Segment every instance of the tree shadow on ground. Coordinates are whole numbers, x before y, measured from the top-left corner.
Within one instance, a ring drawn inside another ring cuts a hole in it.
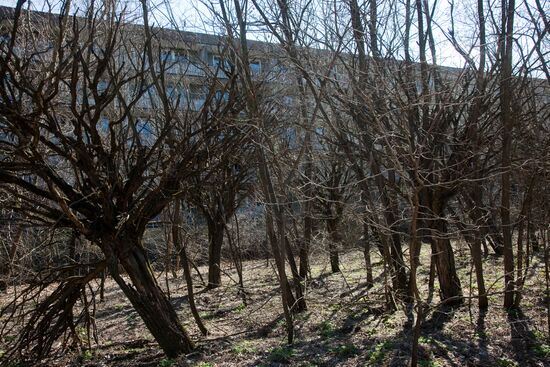
[[[445,325],[453,319],[457,308],[443,305],[434,309],[429,318],[422,323],[419,341],[419,349],[418,353],[419,361],[426,363],[431,360],[435,356],[444,360],[446,365],[460,367],[449,352],[449,345],[452,341],[442,337],[442,331]],[[402,330],[395,339],[396,348],[389,363],[390,366],[401,366],[409,361],[411,351],[412,339],[412,322],[410,322],[410,318],[412,314],[408,311],[407,315],[409,322],[406,322]]]
[[[425,320],[422,325],[422,331],[428,331],[432,333],[436,332],[440,332],[444,328],[445,324],[452,320],[456,312],[456,308],[443,305],[434,309],[429,319]]]
[[[479,358],[480,363],[488,363],[489,361],[488,340],[487,336],[485,323],[485,319],[487,315],[487,309],[480,309],[477,316],[475,332],[477,337],[478,345],[478,350],[477,354]]]
[[[517,361],[523,361],[529,365],[534,362],[533,359],[533,354],[529,352],[538,346],[537,339],[531,329],[531,322],[530,318],[526,316],[520,308],[515,308],[508,311],[508,321],[510,329],[511,343],[514,354]]]

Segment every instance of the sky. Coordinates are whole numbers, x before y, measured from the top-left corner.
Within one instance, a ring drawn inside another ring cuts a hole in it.
[[[438,64],[455,67],[463,67],[465,62],[455,49],[448,39],[450,32],[451,6],[454,10],[454,34],[467,51],[475,58],[477,51],[470,45],[476,45],[477,34],[472,31],[476,15],[476,0],[429,0],[430,7],[437,1],[437,5],[433,18],[435,20],[434,37],[436,41],[437,59]],[[152,19],[155,25],[173,27],[172,24],[177,24],[179,29],[190,31],[206,33],[220,33],[224,31],[211,20],[211,13],[205,4],[213,1],[215,5],[217,0],[149,0],[153,5]],[[330,18],[331,12],[331,7],[346,6],[344,0],[314,0],[308,3],[317,8],[313,11],[320,15],[319,19]],[[529,23],[526,17],[516,16],[516,27],[518,34],[516,38],[517,45],[527,48],[531,47],[533,43],[529,38],[520,35]],[[31,0],[31,9],[38,10],[46,10],[48,3],[44,0]],[[392,11],[392,2],[400,0],[379,1],[381,14],[384,10],[382,6],[388,6],[388,11]],[[126,0],[129,9],[140,9],[138,0]],[[15,7],[16,0],[0,0],[0,5]],[[486,9],[487,17],[494,11],[498,21],[499,8],[495,5],[491,9]],[[550,14],[550,0],[540,0],[543,8],[549,10],[545,13]],[[543,44],[546,50],[550,53],[550,37],[548,33]],[[525,1],[530,4],[534,4],[535,0],[515,0],[519,9]],[[73,0],[73,9],[80,3],[84,7],[88,0]],[[50,0],[53,8],[58,8],[59,0]],[[261,39],[260,36],[250,32],[249,37],[253,39]],[[389,34],[402,31],[402,29],[389,30]],[[499,0],[490,0],[491,4],[500,4]],[[516,52],[516,59],[519,59],[520,54]],[[293,3],[298,3],[302,0],[294,0]],[[487,34],[490,38],[490,29]],[[360,0],[360,4],[365,2]],[[381,24],[381,28],[385,25]]]

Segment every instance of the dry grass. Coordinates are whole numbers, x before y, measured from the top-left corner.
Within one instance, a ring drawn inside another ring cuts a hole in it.
[[[244,268],[247,303],[245,307],[235,282],[236,274],[227,264],[224,286],[207,292],[202,291],[197,277],[197,305],[210,333],[206,338],[201,337],[190,315],[183,278],[159,274],[159,283],[169,286],[171,298],[187,328],[198,342],[197,351],[187,357],[187,363],[196,366],[276,366],[286,364],[296,366],[407,366],[410,349],[410,331],[405,327],[407,320],[402,310],[392,313],[384,313],[381,265],[379,257],[374,256],[376,286],[368,291],[364,286],[366,280],[362,252],[351,251],[341,255],[342,274],[331,274],[325,254],[317,254],[313,257],[312,278],[307,285],[308,311],[296,316],[296,343],[290,347],[285,344],[284,322],[281,314],[280,297],[272,262],[260,261],[246,261]],[[502,259],[489,257],[484,263],[487,284],[490,288],[490,309],[482,315],[478,311],[475,299],[468,298],[463,306],[455,310],[433,308],[426,319],[421,338],[421,366],[550,366],[550,351],[546,321],[546,309],[543,303],[543,266],[536,257],[529,273],[522,311],[508,315],[502,308]],[[177,366],[178,362],[166,359],[143,325],[139,317],[112,281],[107,281],[106,302],[100,303],[96,316],[100,343],[88,351],[66,355],[55,360],[44,361],[43,365],[52,366],[82,365],[87,366]],[[463,288],[466,296],[475,295],[475,286],[470,287],[470,263],[467,249],[457,245],[455,249]],[[419,280],[423,293],[427,296],[428,246],[424,246]]]

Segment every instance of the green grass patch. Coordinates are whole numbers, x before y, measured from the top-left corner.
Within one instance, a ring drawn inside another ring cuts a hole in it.
[[[447,347],[444,343],[431,337],[423,336],[421,335],[419,338],[419,344],[427,345],[431,345],[444,349],[448,348]]]
[[[483,330],[480,330],[476,332],[476,334],[479,338],[484,339],[486,339],[488,336],[487,332]]]
[[[164,358],[159,362],[158,367],[170,367],[174,365],[176,360],[168,358]]]
[[[125,352],[129,354],[137,354],[142,353],[147,349],[143,348],[127,348],[129,349],[125,349]]]
[[[90,350],[84,350],[80,356],[82,361],[91,361],[94,357],[94,355],[92,351]]]
[[[439,362],[432,360],[419,360],[418,365],[421,367],[441,367],[441,365]]]
[[[387,351],[393,347],[393,343],[388,341],[383,341],[385,342],[378,343],[375,347],[373,351],[368,354],[368,363],[369,365],[373,365],[380,364],[384,359],[386,355]]]
[[[305,311],[294,316],[294,319],[298,321],[307,322],[311,317],[312,313],[310,312],[305,313]]]
[[[327,320],[322,322],[319,326],[319,332],[321,337],[324,338],[329,338],[333,336],[336,332],[334,326],[330,321]]]
[[[543,344],[538,344],[536,345],[532,348],[534,352],[538,357],[543,358],[550,358],[550,346],[542,343]]]
[[[233,353],[237,355],[241,355],[257,353],[257,348],[249,341],[244,340],[234,345],[231,349]]]
[[[433,341],[430,337],[422,336],[423,335],[419,336],[418,341],[421,344],[431,344]]]
[[[355,345],[350,343],[351,344],[346,344],[340,345],[335,348],[332,350],[336,356],[340,357],[341,358],[348,358],[358,353],[358,349]]]
[[[198,367],[213,367],[215,366],[211,363],[202,361],[200,362],[195,366]]]
[[[497,359],[497,366],[502,367],[519,367],[519,365],[514,361],[508,358],[504,357]]]
[[[535,345],[531,348],[535,355],[540,358],[550,358],[550,346],[546,343],[547,339],[545,333],[539,330],[534,330],[530,332],[531,338],[535,340]]]
[[[546,340],[546,336],[543,331],[537,330],[533,330],[531,333],[533,338],[538,341],[540,342],[544,342]]]
[[[273,348],[268,357],[269,360],[276,363],[288,363],[293,356],[294,356],[295,352],[293,348],[286,346],[282,347],[277,347]]]

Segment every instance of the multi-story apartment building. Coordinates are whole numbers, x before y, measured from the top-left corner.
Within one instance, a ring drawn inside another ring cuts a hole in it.
[[[229,91],[225,89],[224,84],[231,79],[234,68],[226,41],[223,37],[213,35],[158,28],[153,28],[151,39],[155,72],[163,74],[164,93],[173,103],[173,107],[178,110],[200,111],[206,102],[209,93],[213,93],[210,99],[225,101],[229,98]],[[252,58],[249,66],[254,78],[283,86],[287,69],[274,51],[275,45],[257,41],[249,41]],[[41,42],[25,45],[36,49],[28,51],[47,55],[56,36],[56,27],[60,27],[59,18],[56,14],[35,11],[29,12],[24,11],[21,18],[27,32],[33,32]],[[118,62],[133,68],[140,68],[142,63],[149,64],[148,55],[143,54],[144,31],[142,25],[124,24],[119,31],[125,32],[128,45],[119,51]],[[145,89],[133,107],[134,111],[145,120],[149,119],[160,106],[158,89],[151,83]],[[14,8],[0,7],[0,41],[4,47],[9,43],[14,15]],[[93,41],[98,53],[106,46],[101,44],[101,29],[99,25],[94,28],[97,32],[97,40]],[[109,80],[98,80],[97,89],[100,93],[109,87]],[[132,99],[137,92],[132,90],[125,90],[125,97]],[[85,24],[86,18],[71,18],[77,24]],[[287,91],[283,91],[285,101],[290,102],[292,98]],[[109,116],[104,116],[104,125],[108,123]],[[93,100],[93,96],[87,96],[89,103]],[[113,105],[117,105],[120,101],[114,100]]]
[[[163,93],[171,100],[173,108],[180,111],[200,111],[207,101],[227,101],[230,93],[225,87],[235,71],[227,38],[215,35],[189,32],[163,28],[153,28],[152,46],[154,67],[157,73],[163,75]],[[299,76],[291,71],[291,63],[286,61],[285,53],[277,45],[258,41],[248,41],[251,53],[250,70],[260,85],[269,84],[270,94],[277,97],[275,103],[283,106],[287,110],[298,103],[296,80]],[[353,66],[352,56],[345,53],[334,59],[332,51],[309,49],[310,57],[320,65],[333,61],[329,75],[320,75],[320,79],[327,78],[337,80],[341,95],[340,100],[350,97],[345,95],[351,88],[348,84],[349,68]],[[151,122],[160,106],[159,88],[150,83],[140,93],[139,99],[133,106],[133,111],[140,119],[137,126],[146,134],[154,134],[154,129]],[[144,30],[141,24],[124,24],[121,31],[127,33],[128,48],[120,50],[119,62],[138,69],[141,63],[149,63],[148,56],[143,54]],[[25,12],[25,18],[30,30],[36,33],[41,40],[44,53],[55,34],[55,27],[59,26],[59,18],[52,13]],[[14,9],[0,6],[0,42],[5,44],[9,41],[11,25],[14,15]],[[463,76],[462,69],[437,66],[437,70],[443,81],[452,84],[454,80]],[[541,103],[547,103],[549,96],[547,83],[533,79],[534,91]],[[283,129],[289,144],[295,148],[298,144],[296,128],[286,125]],[[387,72],[398,74],[405,64],[399,60],[385,60]],[[109,87],[109,80],[98,80],[97,90],[101,92]],[[101,45],[101,31],[98,31],[97,47],[99,52],[108,45]],[[120,98],[128,97],[132,99],[137,91],[126,90]],[[323,135],[325,130],[322,126],[314,126],[315,135]],[[104,110],[106,115],[102,117],[104,126],[108,126],[109,118],[108,108]],[[395,83],[400,77],[396,75],[390,75],[387,83]],[[416,87],[419,92],[422,88],[422,82],[416,79]],[[434,77],[430,76],[429,87],[433,89]],[[75,18],[77,23],[84,23],[86,18]],[[419,69],[413,73],[419,79]],[[113,106],[121,102],[114,99]],[[469,83],[469,88],[473,88],[475,83]],[[394,97],[399,98],[398,91]],[[299,114],[295,111],[295,118]]]

